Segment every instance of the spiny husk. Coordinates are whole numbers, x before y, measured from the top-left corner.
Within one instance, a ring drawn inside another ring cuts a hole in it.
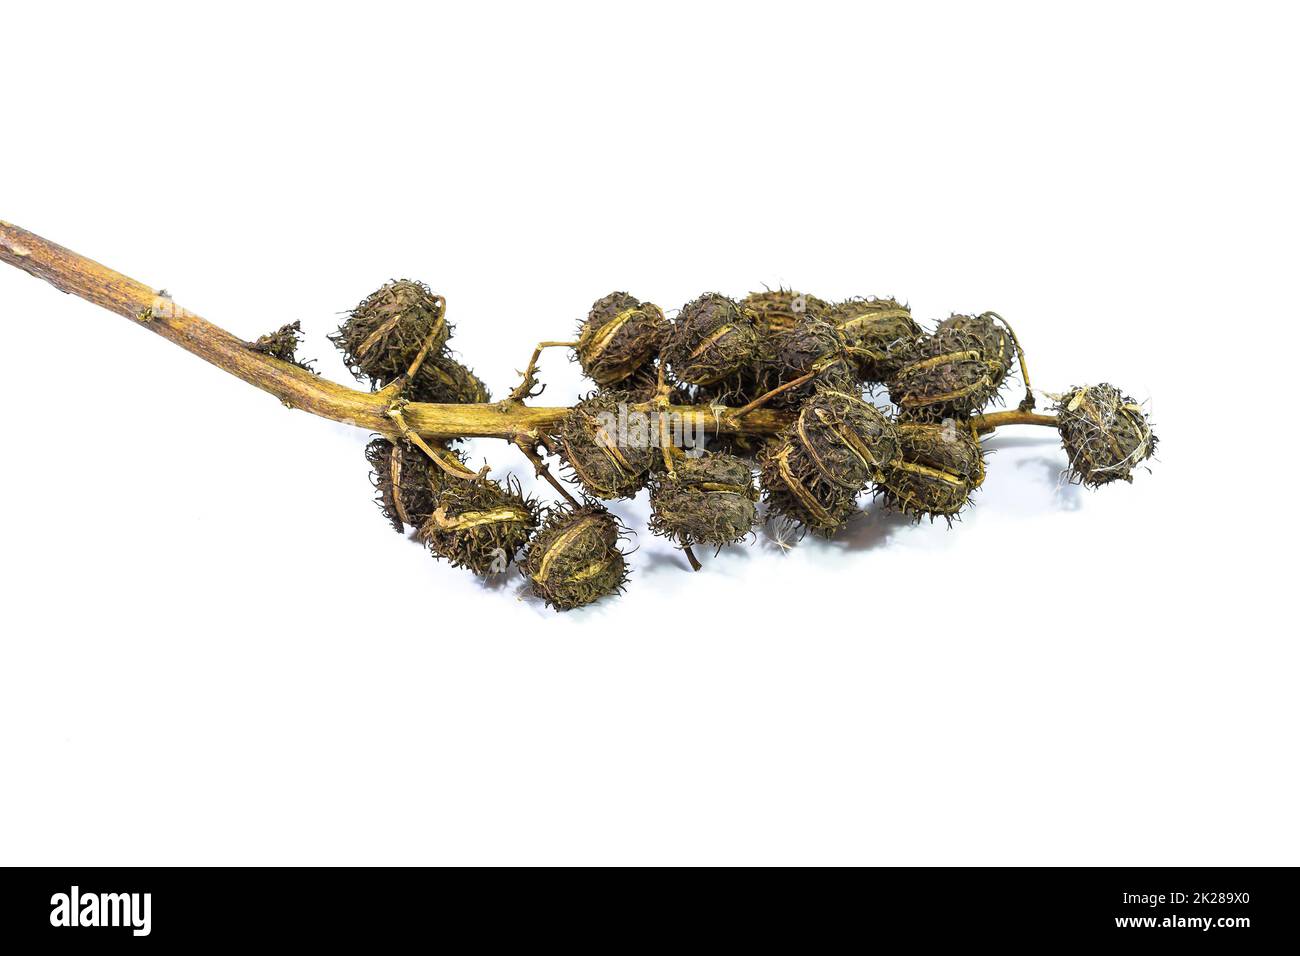
[[[421,450],[405,442],[395,444],[383,438],[375,438],[366,446],[366,457],[372,468],[371,481],[378,493],[376,499],[384,515],[397,532],[403,532],[404,526],[421,527],[435,509],[437,496],[446,480],[445,473]]]
[[[659,369],[655,362],[651,362],[637,370],[620,384],[616,390],[624,395],[633,403],[649,402],[657,398],[659,385],[658,378]],[[668,399],[670,404],[679,405],[692,404],[691,394],[677,382],[669,369],[665,368],[665,385],[669,390]]]
[[[580,326],[576,354],[585,374],[602,387],[608,387],[624,381],[653,361],[671,333],[671,326],[660,307],[648,302],[644,303],[625,292],[615,292],[595,301],[586,320]]]
[[[480,575],[502,572],[527,543],[538,524],[538,508],[536,502],[522,495],[517,481],[511,477],[504,485],[484,478],[470,480],[452,479],[445,481],[436,499],[436,506],[419,530],[419,537],[436,557],[447,560],[452,566],[467,568]]]
[[[772,333],[788,331],[800,323],[805,316],[824,316],[829,308],[829,303],[815,296],[783,288],[759,292],[752,292],[740,303],[742,308],[750,311],[756,316],[757,326],[762,333]]]
[[[635,411],[629,407],[636,404],[626,392],[597,392],[574,406],[564,418],[557,432],[562,458],[574,477],[590,495],[604,499],[615,499],[633,496],[644,486],[660,453],[653,434],[654,422],[649,413]]]
[[[758,494],[753,484],[753,475],[749,464],[739,458],[724,454],[709,454],[697,458],[683,457],[675,460],[673,472],[656,474],[650,485],[651,527],[652,533],[669,538],[682,545],[704,544],[719,548],[737,542],[750,533],[755,520]]]
[[[830,537],[850,518],[859,512],[855,494],[836,484],[827,481],[804,449],[786,435],[775,440],[764,447],[759,456],[760,482],[769,512],[824,537]]]
[[[385,384],[407,371],[427,339],[433,338],[428,354],[435,355],[445,346],[451,331],[445,317],[445,301],[420,282],[402,279],[389,282],[358,304],[330,340],[343,352],[346,363],[357,378],[367,377],[375,384]]]
[[[968,420],[950,419],[942,423],[900,421],[893,424],[899,445],[898,457],[888,468],[879,488],[887,505],[917,519],[941,517],[950,521],[968,505],[971,495],[984,480],[983,449]]]
[[[1090,487],[1097,487],[1118,480],[1131,481],[1133,469],[1154,455],[1158,441],[1140,404],[1111,385],[1105,383],[1096,386],[1072,388],[1057,402],[1058,428],[1070,462],[1070,479]]]
[[[485,385],[468,367],[444,354],[437,355],[429,354],[425,359],[407,386],[404,395],[409,401],[448,404],[467,404],[486,403],[491,400],[490,393]]]
[[[848,393],[822,388],[803,405],[789,435],[813,464],[824,480],[853,494],[861,493],[871,481],[879,481],[888,466],[898,456],[898,440],[891,421],[879,410],[855,392]]]
[[[945,418],[963,418],[982,409],[997,396],[1015,360],[1014,339],[1004,325],[988,315],[975,316],[953,316],[941,323],[934,333],[919,342],[889,383],[891,400],[901,408],[935,423]]]
[[[842,336],[827,319],[807,315],[798,325],[787,331],[774,334],[765,343],[763,365],[759,379],[762,385],[760,395],[814,370],[817,374],[807,382],[778,394],[771,401],[772,406],[790,408],[799,405],[821,386],[848,393],[857,389],[857,374],[851,363]]]
[[[578,507],[559,506],[548,509],[542,526],[535,536],[520,564],[521,570],[530,582],[532,592],[557,611],[567,610],[591,604],[602,597],[622,591],[628,574],[625,559],[618,546],[624,532],[617,519],[601,505],[590,502]]]
[[[735,374],[755,360],[758,343],[758,337],[753,314],[740,308],[731,298],[715,293],[708,293],[683,306],[673,325],[672,333],[662,353],[678,379],[692,385],[709,386]]]
[[[310,361],[300,361],[295,355],[302,338],[301,322],[295,321],[280,327],[274,332],[263,335],[254,341],[246,344],[252,350],[270,356],[316,374]]]
[[[827,316],[843,336],[861,380],[865,382],[882,383],[894,375],[923,335],[923,331],[913,319],[909,308],[892,298],[870,298],[847,299],[830,307]]]

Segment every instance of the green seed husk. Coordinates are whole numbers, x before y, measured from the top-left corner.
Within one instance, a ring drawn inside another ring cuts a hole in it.
[[[427,340],[432,338],[429,355],[439,354],[449,338],[450,328],[446,321],[444,300],[421,282],[402,279],[388,283],[359,303],[330,340],[344,353],[345,362],[357,378],[369,378],[373,385],[383,385],[406,372]]]
[[[537,503],[522,494],[517,481],[512,478],[504,484],[481,478],[472,480],[448,479],[436,497],[436,506],[419,530],[418,537],[436,557],[446,560],[454,567],[466,568],[482,576],[503,571],[528,542],[539,521]]]
[[[578,507],[551,507],[520,564],[521,570],[530,582],[532,592],[557,611],[568,610],[591,604],[602,597],[622,591],[627,577],[626,560],[618,545],[624,531],[617,519],[599,504],[588,503]]]
[[[1071,480],[1093,488],[1118,480],[1131,481],[1134,469],[1154,454],[1158,441],[1140,404],[1111,385],[1101,384],[1096,386],[1072,388],[1057,402],[1058,428],[1070,462],[1069,473]]]
[[[683,306],[673,325],[673,330],[661,354],[679,380],[691,385],[708,386],[734,375],[755,361],[758,345],[758,337],[753,314],[740,308],[731,298],[715,293],[708,293]]]
[[[625,292],[614,292],[595,302],[586,320],[580,325],[576,354],[585,374],[603,388],[623,382],[651,363],[667,341],[673,329],[659,306],[639,300]]]
[[[757,494],[750,465],[742,459],[727,454],[710,454],[696,458],[684,457],[675,460],[673,473],[656,473],[650,484],[651,528],[653,533],[671,539],[684,546],[699,544],[720,548],[739,541],[751,532],[756,516]]]

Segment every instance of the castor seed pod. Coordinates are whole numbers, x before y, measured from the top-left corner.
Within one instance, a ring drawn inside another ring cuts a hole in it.
[[[935,422],[947,418],[962,418],[983,408],[998,395],[1015,358],[1014,339],[1002,324],[987,316],[954,316],[939,325],[934,333],[919,342],[889,383],[890,399],[903,410]]]
[[[828,303],[818,297],[782,288],[760,292],[751,292],[741,303],[741,307],[754,313],[760,332],[770,333],[787,331],[800,323],[806,315],[823,316],[829,307]]]
[[[436,557],[447,560],[454,567],[463,567],[483,576],[504,571],[520,549],[526,545],[538,523],[538,509],[535,502],[523,496],[517,482],[511,478],[505,485],[485,479],[464,480],[448,479],[436,498],[436,506],[420,529],[418,535]]]
[[[1132,481],[1132,471],[1142,462],[1152,457],[1158,443],[1142,405],[1110,385],[1072,388],[1057,402],[1058,428],[1069,459],[1071,479],[1090,487],[1097,487],[1117,480]]]
[[[607,387],[624,381],[653,360],[665,343],[671,331],[671,326],[660,307],[651,303],[644,303],[625,292],[614,292],[596,301],[579,329],[578,343],[575,351],[585,374],[600,386]]]
[[[821,536],[830,537],[850,518],[859,512],[855,494],[838,485],[825,481],[816,465],[798,444],[788,437],[769,443],[759,455],[760,477],[764,500],[770,513],[786,519]]]
[[[295,355],[302,338],[301,322],[295,321],[280,327],[274,332],[263,335],[254,341],[247,343],[251,350],[267,355],[314,373],[311,361],[300,361]]]
[[[752,313],[742,310],[731,298],[715,293],[708,293],[683,306],[673,325],[672,332],[662,352],[678,379],[691,385],[708,386],[735,374],[755,359],[758,337]]]
[[[741,459],[727,454],[710,454],[695,458],[685,457],[677,459],[672,473],[665,472],[655,475],[650,484],[651,530],[682,545],[704,544],[719,548],[737,542],[749,534],[755,521],[757,494],[750,465]]]
[[[898,443],[892,423],[881,411],[857,394],[821,389],[802,406],[792,430],[792,436],[824,480],[854,494],[864,490],[870,482],[879,480],[898,453]]]
[[[862,381],[880,383],[887,381],[898,369],[923,335],[922,330],[913,319],[909,308],[892,298],[856,298],[835,304],[828,309],[827,317],[841,333]]]
[[[941,517],[950,520],[967,506],[971,495],[984,480],[984,468],[982,447],[968,420],[948,419],[941,423],[896,422],[894,426],[899,445],[898,457],[889,466],[879,489],[887,505],[917,519]]]
[[[655,415],[635,408],[630,396],[622,392],[599,392],[574,406],[562,421],[557,433],[562,458],[574,477],[590,495],[604,499],[633,497],[644,486],[659,455]]]
[[[796,407],[821,387],[850,392],[857,390],[857,378],[841,335],[828,320],[816,317],[805,317],[801,323],[789,330],[771,337],[763,370],[764,392],[811,372],[816,372],[811,380],[776,395],[772,400],[773,407]]]
[[[431,354],[426,357],[409,383],[404,396],[410,401],[449,404],[465,404],[486,403],[490,401],[490,393],[484,384],[469,368],[444,354],[440,355]]]
[[[955,314],[940,322],[935,332],[936,337],[952,336],[954,341],[960,341],[957,336],[967,337],[977,342],[984,358],[989,364],[995,385],[1000,386],[1010,372],[1017,357],[1016,341],[1007,324],[992,312],[973,316]]]
[[[530,582],[532,592],[557,611],[568,610],[588,605],[605,596],[621,591],[627,578],[627,570],[624,555],[618,546],[624,532],[617,519],[602,506],[593,502],[577,507],[554,507],[548,510],[542,526],[535,536],[520,564],[522,572]]]
[[[375,438],[366,446],[366,456],[372,468],[371,480],[378,494],[376,500],[385,516],[397,532],[402,532],[405,526],[420,528],[436,507],[436,499],[445,479],[445,473],[421,450],[404,442],[395,444],[383,438]]]
[[[368,377],[373,383],[385,384],[406,372],[427,340],[432,339],[429,355],[437,354],[447,342],[450,330],[445,318],[445,300],[422,283],[410,280],[395,280],[385,285],[358,304],[331,339],[342,352],[349,368],[357,378]]]

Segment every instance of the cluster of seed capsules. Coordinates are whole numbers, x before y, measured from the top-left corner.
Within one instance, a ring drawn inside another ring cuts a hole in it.
[[[710,292],[688,303],[670,320],[661,307],[618,291],[598,300],[580,324],[572,352],[597,389],[573,407],[543,442],[583,491],[582,501],[542,506],[514,482],[456,476],[413,445],[377,437],[367,448],[380,507],[398,532],[410,526],[437,557],[485,576],[517,564],[537,596],[559,611],[579,607],[621,590],[627,578],[624,525],[600,502],[628,498],[649,488],[651,531],[686,549],[733,545],[751,534],[759,519],[760,495],[770,519],[830,537],[855,515],[865,491],[911,517],[952,520],[966,508],[986,473],[975,417],[997,401],[1020,356],[1015,333],[995,314],[953,315],[926,332],[905,305],[891,298],[860,298],[834,303],[784,289],[751,294],[740,300]],[[358,305],[333,338],[354,374],[378,388],[402,379],[420,352],[426,356],[403,386],[403,399],[416,402],[479,403],[491,400],[481,380],[447,353],[445,302],[421,284],[404,280],[388,284]],[[1107,384],[1073,389],[1057,399],[1056,420],[1075,480],[1091,487],[1125,479],[1155,451],[1156,441],[1141,405]],[[759,404],[787,412],[788,426],[762,438],[732,429],[705,449],[664,448],[658,426],[632,433],[611,426],[629,408],[651,411],[683,406],[708,409],[714,417],[739,416]],[[463,464],[462,453],[444,445],[441,450]],[[875,397],[888,397],[891,408],[877,406]]]

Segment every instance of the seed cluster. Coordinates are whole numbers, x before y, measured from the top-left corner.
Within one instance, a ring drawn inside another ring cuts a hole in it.
[[[998,402],[1016,366],[1026,364],[1012,329],[995,313],[951,315],[927,333],[896,298],[857,297],[835,302],[786,289],[750,293],[740,300],[709,292],[682,306],[671,320],[659,306],[619,291],[599,298],[579,324],[573,355],[597,388],[550,428],[515,439],[543,475],[542,451],[558,457],[582,498],[543,507],[524,495],[513,477],[497,483],[467,467],[465,454],[447,442],[431,446],[403,431],[372,440],[366,451],[380,508],[397,531],[409,528],[439,558],[484,576],[497,575],[516,559],[532,593],[557,611],[581,607],[622,590],[627,579],[623,524],[602,502],[630,498],[649,488],[650,531],[683,548],[696,568],[695,545],[720,549],[748,538],[764,517],[814,534],[831,537],[857,514],[866,493],[907,517],[954,521],[986,478],[980,431],[992,428],[983,416]],[[354,373],[396,390],[394,402],[487,403],[488,390],[470,370],[449,356],[444,300],[419,283],[403,280],[385,285],[355,308],[334,338]],[[1073,479],[1091,487],[1125,479],[1155,452],[1156,440],[1142,407],[1110,385],[1074,388],[1056,400],[1056,418]],[[293,362],[297,323],[249,346]],[[694,426],[718,425],[704,450],[682,432],[684,419]],[[761,407],[780,424],[747,433],[743,417]],[[517,408],[531,385],[532,365],[524,383],[499,409]],[[1018,419],[1043,423],[1028,392]]]

